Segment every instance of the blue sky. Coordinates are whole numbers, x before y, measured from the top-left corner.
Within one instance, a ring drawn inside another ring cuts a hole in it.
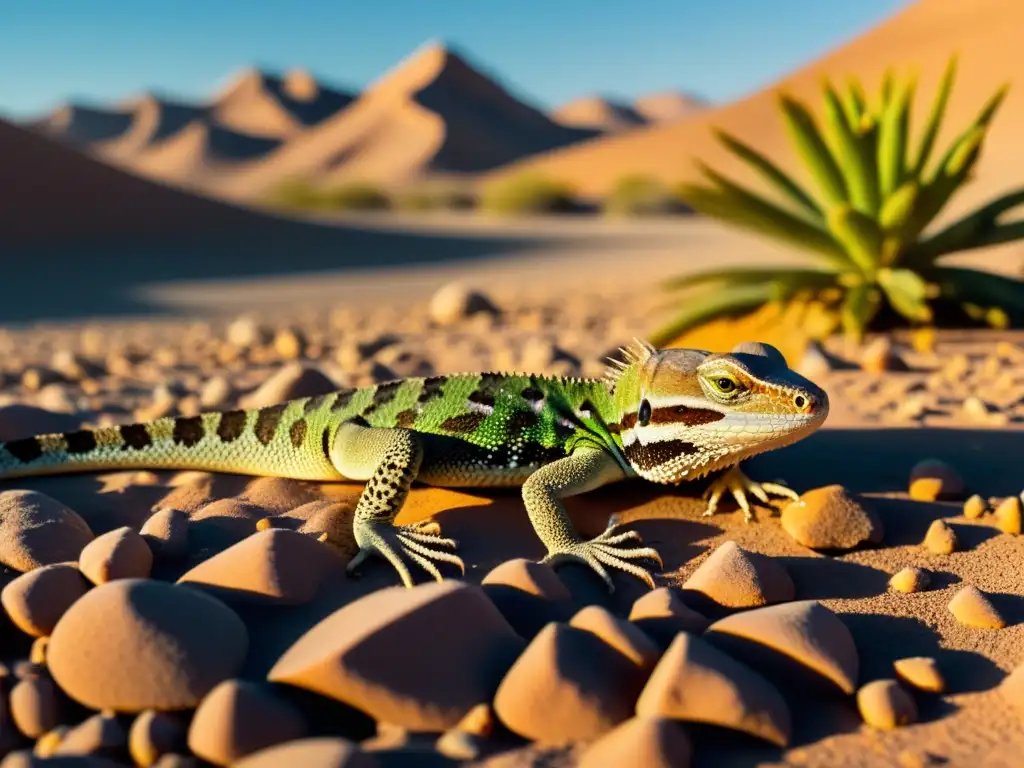
[[[41,113],[67,97],[103,102],[151,88],[188,99],[205,96],[235,69],[251,64],[277,70],[303,65],[322,78],[356,89],[363,86],[428,39],[454,43],[513,90],[543,107],[552,107],[577,96],[594,93],[628,98],[654,91],[682,88],[723,102],[750,92],[861,32],[905,6],[906,0],[638,0],[629,3],[609,0],[247,0],[0,0],[0,112],[19,117]]]

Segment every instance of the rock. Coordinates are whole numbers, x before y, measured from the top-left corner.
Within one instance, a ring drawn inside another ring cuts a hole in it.
[[[867,509],[859,498],[840,485],[831,485],[811,490],[803,494],[801,498],[786,505],[781,513],[781,526],[792,538],[802,545],[812,549],[826,549],[849,550],[865,542],[878,543],[882,541],[883,531],[881,522],[875,514]]]
[[[318,768],[377,768],[381,764],[372,756],[359,750],[357,745],[342,738],[330,737],[320,737],[295,740],[287,743],[268,748],[252,754],[235,763],[231,768],[279,768],[283,766],[306,766]]]
[[[960,623],[966,626],[983,629],[1000,629],[1006,626],[1005,621],[996,608],[982,592],[972,585],[967,585],[959,590],[951,600],[948,606],[949,610]]]
[[[882,679],[866,684],[857,692],[857,705],[862,717],[867,724],[876,728],[889,730],[914,722],[917,717],[917,708],[913,698],[893,679]]]
[[[128,735],[128,745],[130,754],[135,763],[142,768],[148,768],[156,763],[164,755],[177,752],[183,752],[186,746],[186,728],[179,718],[173,714],[151,710],[145,710],[138,715],[133,722]]]
[[[926,459],[919,462],[913,467],[910,477],[909,494],[912,499],[920,501],[953,500],[961,498],[964,492],[964,482],[955,469],[945,462],[937,459]]]
[[[188,732],[188,747],[195,755],[216,765],[227,765],[262,749],[306,736],[307,728],[302,716],[293,706],[253,683],[237,680],[226,680],[210,691],[196,710]]]
[[[912,567],[908,567],[901,570],[892,576],[889,582],[890,587],[897,591],[905,593],[912,593],[919,592],[927,588],[930,582],[931,578],[928,571],[920,568]]]
[[[147,709],[173,709],[194,707],[219,682],[235,675],[244,661],[248,644],[246,628],[235,613],[215,599],[190,588],[150,580],[122,579],[96,587],[70,607],[59,621],[51,637],[48,655],[49,669],[58,685],[73,699],[93,709],[133,713]]]
[[[637,701],[636,714],[643,717],[659,717],[711,724],[744,732],[782,747],[788,746],[791,734],[791,715],[788,706],[777,689],[755,671],[696,636],[683,632],[677,636],[656,667]]]
[[[596,738],[630,717],[644,681],[644,674],[633,662],[591,633],[552,622],[539,633],[507,673],[494,697],[494,712],[508,728],[522,737],[545,744],[559,744]]]
[[[726,541],[714,550],[683,584],[683,589],[698,592],[722,606],[729,608],[748,608],[792,600],[795,596],[795,587],[791,578],[784,568],[772,558],[743,550],[733,541]]]
[[[882,373],[892,371],[905,371],[910,369],[894,349],[891,341],[886,337],[882,336],[865,345],[861,352],[860,366],[862,370],[872,373]]]
[[[574,615],[569,623],[571,627],[590,632],[617,650],[646,672],[652,670],[661,654],[661,649],[635,624],[617,617],[602,607],[594,605],[584,608]]]
[[[929,527],[923,542],[923,546],[934,554],[947,555],[957,550],[958,542],[954,531],[943,519],[936,519]]]
[[[48,731],[37,739],[31,753],[34,756],[40,758],[49,758],[54,754],[69,729],[67,726],[61,725]],[[5,763],[0,762],[0,766],[5,765]]]
[[[289,530],[272,528],[257,532],[199,564],[180,577],[177,583],[191,585],[227,602],[296,605],[309,602],[325,580],[333,574],[340,576],[343,561],[337,551],[308,535]]]
[[[52,383],[41,388],[36,396],[36,404],[49,411],[64,413],[73,413],[78,410],[75,402],[69,393],[65,385],[57,383]]]
[[[711,624],[704,636],[720,646],[739,649],[733,654],[742,659],[747,646],[733,640],[740,639],[772,651],[798,663],[831,681],[845,693],[853,694],[859,670],[859,657],[850,631],[837,615],[816,601],[808,600],[769,606],[731,615]]]
[[[50,368],[68,381],[79,381],[86,378],[94,378],[102,374],[102,369],[98,365],[78,356],[71,350],[65,348],[56,350],[50,360]]]
[[[894,661],[894,668],[898,677],[905,682],[920,690],[935,693],[942,693],[945,689],[945,681],[934,658],[928,657],[910,657]]]
[[[49,636],[60,618],[68,608],[88,591],[90,585],[73,564],[61,563],[41,567],[18,576],[0,591],[0,602],[15,625],[27,634],[38,637]]]
[[[241,316],[232,322],[226,329],[226,340],[232,345],[242,349],[269,343],[271,336],[271,331],[252,316]]]
[[[480,313],[495,315],[499,314],[498,310],[486,295],[461,282],[453,282],[445,285],[435,292],[430,301],[428,309],[430,319],[438,325],[445,326],[453,325],[473,315]]]
[[[240,399],[240,408],[258,408],[281,403],[289,400],[331,393],[338,389],[337,385],[315,367],[296,362],[292,362],[284,365],[255,391]]]
[[[201,768],[198,760],[191,756],[170,753],[164,755],[154,764],[153,768]]]
[[[53,498],[32,490],[11,490],[0,492],[0,563],[23,573],[45,565],[77,560],[81,551],[93,538],[92,531],[80,516]]]
[[[9,699],[10,715],[19,731],[29,738],[36,738],[59,725],[61,715],[57,689],[49,678],[39,676],[20,680],[11,690]]]
[[[189,519],[186,513],[180,510],[172,508],[165,508],[157,511],[148,518],[140,528],[140,534],[156,557],[173,559],[183,557],[188,553],[188,533]]]
[[[964,503],[963,512],[964,516],[968,519],[977,519],[982,517],[987,510],[988,506],[986,501],[979,494],[974,494]]]
[[[1003,532],[1012,535],[1020,535],[1022,530],[1022,508],[1020,496],[1009,496],[996,507],[993,517],[997,528]]]
[[[804,376],[813,380],[826,377],[834,371],[856,368],[856,366],[832,354],[817,340],[810,340],[806,347],[797,368],[797,372]]]
[[[525,645],[481,589],[455,580],[420,585],[413,588],[395,587],[379,590],[351,603],[327,617],[301,637],[281,657],[268,674],[268,680],[311,690],[361,709],[376,719],[411,729],[442,731],[455,725],[474,705],[491,700],[502,677]]]
[[[578,761],[579,768],[605,768],[609,766],[642,766],[646,768],[687,768],[691,765],[693,756],[693,745],[682,725],[670,719],[658,717],[634,717],[618,726],[587,747]]]
[[[571,596],[568,589],[551,566],[521,558],[500,563],[480,581],[483,590],[518,634],[527,639],[533,638],[549,621],[566,621],[572,614]]]
[[[326,541],[340,544],[351,541],[354,512],[354,504],[349,502],[341,502],[331,499],[319,499],[304,504],[281,515],[281,518],[300,521],[298,532],[318,538],[326,534]]]
[[[1004,700],[1016,709],[1018,713],[1024,713],[1024,664],[1019,664],[1005,677],[998,687],[999,694]]]
[[[666,587],[660,587],[646,593],[634,602],[629,613],[629,620],[636,625],[664,649],[672,642],[678,632],[684,631],[701,635],[711,622],[701,614],[687,606],[675,592]]]
[[[53,751],[54,756],[102,754],[113,758],[120,756],[127,744],[127,736],[115,716],[99,713],[88,718],[67,732]]]
[[[307,346],[307,342],[305,336],[299,330],[290,328],[284,328],[277,331],[273,340],[273,346],[275,351],[280,358],[287,360],[294,360],[303,357]]]
[[[29,659],[30,663],[41,667],[45,667],[46,661],[46,655],[49,641],[49,637],[37,637],[33,642],[30,650]]]
[[[17,403],[0,406],[0,442],[6,442],[41,434],[75,431],[81,427],[82,422],[79,417],[64,413],[58,413],[34,406]]]
[[[227,378],[218,375],[211,378],[204,384],[199,394],[199,402],[202,408],[207,409],[216,409],[224,407],[228,402],[233,394],[233,390],[231,385]]]
[[[99,585],[118,579],[141,579],[149,577],[154,557],[146,542],[139,533],[129,527],[122,527],[99,536],[82,549],[79,559],[79,570],[95,584]]]

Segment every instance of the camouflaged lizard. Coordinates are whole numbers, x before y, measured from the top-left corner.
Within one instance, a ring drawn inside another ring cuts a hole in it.
[[[320,481],[366,481],[354,514],[354,536],[360,550],[348,565],[351,572],[373,553],[389,560],[407,586],[413,585],[409,562],[441,579],[436,563],[449,563],[465,570],[453,540],[443,537],[438,524],[393,525],[414,481],[436,486],[459,487],[519,486],[533,528],[548,550],[544,562],[579,561],[587,564],[612,588],[608,568],[628,572],[653,587],[651,573],[635,561],[648,559],[661,565],[657,551],[643,545],[636,531],[616,531],[615,520],[596,538],[584,541],[573,528],[560,500],[635,476],[660,484],[680,484],[716,470],[728,470],[709,485],[707,515],[713,514],[723,493],[730,492],[750,520],[748,493],[765,502],[770,494],[797,497],[787,486],[750,481],[737,467],[742,459],[798,441],[818,428],[827,416],[829,399],[823,390],[790,369],[776,348],[747,342],[726,355],[687,349],[658,350],[640,343],[627,349],[602,380],[519,374],[466,374],[406,379],[253,409],[164,418],[144,423],[38,436],[5,443],[0,448],[0,479],[71,472],[131,468],[204,470]]]

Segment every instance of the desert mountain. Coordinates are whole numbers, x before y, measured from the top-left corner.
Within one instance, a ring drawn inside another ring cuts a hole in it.
[[[476,69],[460,55],[437,43],[421,48],[374,83],[350,106],[297,136],[264,159],[248,165],[217,188],[234,195],[261,196],[279,182],[300,177],[315,183],[336,183],[349,180],[366,180],[386,184],[406,182],[430,174],[470,174],[489,170],[520,158],[564,146],[597,135],[595,131],[560,126],[540,111],[518,99],[493,80]]]
[[[646,124],[647,120],[630,105],[599,96],[590,96],[573,100],[560,107],[551,114],[552,118],[560,124],[573,127],[591,129],[609,133],[625,130]]]
[[[89,157],[76,149],[0,119],[0,189],[18,191],[7,196],[0,210],[0,242],[10,246],[27,243],[40,244],[149,237],[168,238],[220,232],[248,232],[259,224],[273,221],[269,217],[166,187],[138,177]]]
[[[709,102],[701,97],[691,94],[675,91],[666,91],[649,94],[635,99],[631,106],[632,110],[644,121],[650,123],[664,123],[687,118],[710,107]]]
[[[724,129],[790,167],[794,167],[793,156],[775,103],[779,93],[785,91],[819,107],[821,77],[827,75],[843,83],[849,75],[858,75],[870,93],[876,93],[886,68],[892,64],[901,73],[918,72],[916,107],[911,126],[920,126],[950,55],[959,51],[959,71],[939,140],[943,145],[965,127],[996,88],[1009,79],[1014,81],[986,142],[974,182],[954,201],[951,210],[1024,182],[1024,57],[1021,51],[1024,38],[1024,3],[1011,0],[919,0],[869,31],[761,91],[723,107],[710,109],[687,120],[637,129],[624,134],[610,136],[515,163],[490,175],[491,179],[526,170],[538,171],[576,185],[583,194],[602,194],[626,173],[646,173],[670,183],[698,177],[693,160],[698,158],[736,178],[753,183],[747,169],[727,153],[712,135],[716,126]]]
[[[204,117],[205,107],[163,98],[154,94],[148,93],[125,102],[121,108],[130,114],[130,120],[126,130],[107,139],[93,140],[86,147],[97,151],[104,157],[117,160],[129,160],[138,153],[175,135],[193,121]]]
[[[72,102],[68,102],[60,106],[48,115],[25,126],[49,136],[67,141],[76,145],[89,145],[96,142],[108,141],[126,133],[132,125],[133,113],[131,109],[108,108]]]

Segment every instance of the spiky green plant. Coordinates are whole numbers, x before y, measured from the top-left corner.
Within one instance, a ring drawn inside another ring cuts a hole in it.
[[[951,58],[919,138],[912,148],[909,120],[916,83],[913,77],[898,83],[889,71],[877,99],[869,102],[856,79],[842,90],[825,80],[822,116],[817,120],[802,103],[784,94],[778,102],[788,134],[817,191],[814,196],[771,160],[722,130],[716,133],[721,142],[778,193],[779,201],[760,196],[701,163],[697,164],[710,185],[682,185],[676,193],[694,209],[726,223],[779,240],[817,256],[818,267],[731,268],[698,273],[669,281],[668,288],[688,292],[672,300],[684,304],[684,311],[656,334],[655,343],[667,343],[691,328],[720,316],[746,313],[769,303],[811,299],[824,300],[845,332],[858,339],[873,322],[925,324],[953,310],[969,317],[1017,323],[1024,321],[1024,282],[990,273],[939,264],[940,256],[1024,238],[1024,221],[1003,222],[1006,212],[1024,202],[1024,188],[995,199],[937,232],[924,233],[952,197],[969,180],[987,131],[1008,90],[1005,84],[991,96],[973,122],[955,138],[937,161],[931,158],[954,81],[957,59]]]

